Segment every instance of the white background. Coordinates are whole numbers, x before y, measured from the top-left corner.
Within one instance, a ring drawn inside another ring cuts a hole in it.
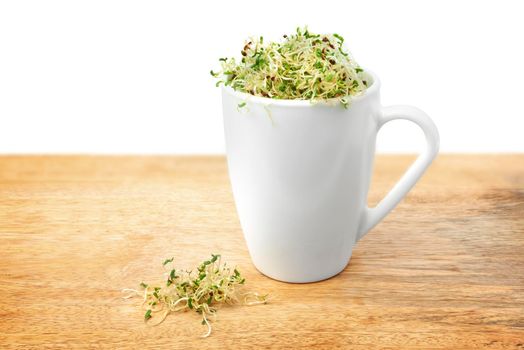
[[[258,1],[55,1],[0,1],[0,153],[223,153],[224,147],[219,90],[215,86],[208,70],[218,67],[218,57],[237,55],[247,35],[263,35],[267,39],[279,39],[282,34],[293,31],[297,25],[307,25],[313,32],[336,32],[345,36],[348,49],[362,66],[372,69],[381,77],[383,104],[411,104],[422,108],[433,118],[441,132],[441,152],[524,152],[524,13],[519,1],[354,1],[265,1]],[[378,150],[384,152],[414,152],[423,144],[421,132],[406,122],[389,123],[379,134]]]

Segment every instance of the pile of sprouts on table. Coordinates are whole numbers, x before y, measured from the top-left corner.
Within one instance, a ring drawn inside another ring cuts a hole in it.
[[[236,268],[231,268],[221,261],[221,256],[212,254],[210,259],[203,262],[198,266],[196,271],[176,270],[173,265],[166,271],[165,282],[158,284],[140,283],[141,290],[131,289],[122,290],[130,294],[123,298],[130,298],[134,296],[144,297],[142,305],[145,310],[144,321],[156,325],[162,323],[171,312],[193,310],[201,315],[201,324],[207,326],[207,330],[203,337],[209,336],[211,332],[210,320],[215,318],[217,310],[216,305],[221,303],[228,304],[236,304],[253,305],[266,303],[268,296],[259,294],[255,292],[245,292],[242,287],[245,283],[245,279]],[[164,268],[173,263],[173,258],[163,261]]]

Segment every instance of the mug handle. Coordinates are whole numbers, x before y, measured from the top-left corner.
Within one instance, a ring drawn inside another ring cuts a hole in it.
[[[365,207],[362,215],[357,237],[357,241],[361,239],[364,235],[383,219],[405,196],[411,189],[427,169],[438,153],[439,145],[439,134],[435,125],[428,115],[420,109],[410,106],[391,106],[382,108],[382,113],[378,120],[377,131],[386,123],[393,120],[402,119],[411,121],[418,125],[424,132],[427,144],[424,152],[420,154],[416,160],[380,203],[374,208]]]

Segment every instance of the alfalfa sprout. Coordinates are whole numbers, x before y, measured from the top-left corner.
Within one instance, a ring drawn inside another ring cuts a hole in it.
[[[289,35],[284,35],[281,42],[264,41],[263,37],[252,37],[246,41],[241,51],[241,58],[239,62],[236,58],[219,58],[221,69],[217,72],[211,71],[211,75],[218,79],[216,85],[224,84],[238,91],[261,97],[276,99],[290,99],[309,100],[313,102],[336,100],[346,107],[350,104],[351,97],[356,96],[364,92],[368,85],[363,70],[346,50],[344,46],[344,38],[338,34],[316,34],[311,32],[306,28],[296,28],[296,33]]]
[[[211,335],[211,325],[210,321],[216,318],[217,304],[234,304],[253,305],[266,303],[268,299],[268,294],[262,295],[258,293],[244,290],[245,279],[237,269],[229,267],[226,263],[222,263],[221,256],[212,254],[210,259],[202,262],[195,271],[179,270],[175,269],[173,265],[173,258],[166,259],[163,264],[164,268],[170,266],[165,274],[165,282],[158,284],[147,284],[143,282],[140,285],[140,290],[134,289],[124,289],[123,292],[130,293],[123,298],[129,298],[140,295],[143,299],[142,306],[145,310],[144,321],[149,324],[157,325],[163,322],[170,313],[181,311],[193,310],[201,316],[201,322],[207,329],[203,337]]]

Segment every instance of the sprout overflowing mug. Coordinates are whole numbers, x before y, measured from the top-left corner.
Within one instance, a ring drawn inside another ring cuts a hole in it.
[[[437,154],[439,145],[439,136],[435,125],[427,115],[417,108],[405,106],[381,107],[379,94],[380,84],[376,76],[368,71],[367,76],[369,87],[362,95],[352,98],[349,108],[322,103],[314,104],[304,100],[279,100],[253,96],[224,87],[222,91],[225,134],[229,173],[240,222],[253,263],[261,273],[278,280],[301,283],[323,280],[341,272],[349,262],[354,245],[395,207],[420,178]],[[395,119],[407,119],[419,125],[426,135],[427,147],[396,185],[375,208],[367,208],[367,197],[373,165],[377,132],[385,123]]]

